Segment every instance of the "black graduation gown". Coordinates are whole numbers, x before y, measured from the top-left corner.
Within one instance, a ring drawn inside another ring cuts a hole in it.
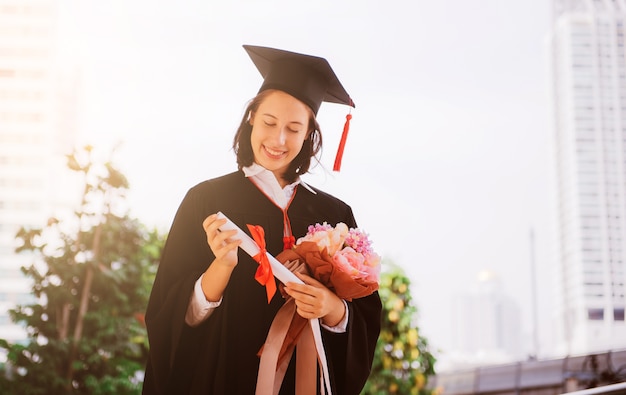
[[[242,229],[248,233],[246,224],[261,225],[265,230],[267,249],[274,257],[283,249],[283,212],[260,191],[240,170],[233,173],[201,183],[190,189],[180,205],[169,233],[147,307],[146,322],[150,345],[150,350],[142,394],[254,394],[259,364],[257,353],[265,341],[271,322],[284,301],[278,291],[268,305],[265,289],[254,278],[258,264],[239,249],[239,261],[225,290],[221,305],[199,326],[192,328],[183,322],[195,282],[214,259],[201,224],[208,215],[221,211]],[[346,333],[338,334],[321,329],[329,366],[333,393],[338,395],[359,393],[368,377],[381,324],[381,303],[378,293],[348,303],[349,319]],[[326,221],[332,225],[342,221],[350,227],[356,227],[351,208],[339,199],[316,189],[316,194],[299,185],[287,212],[295,239],[305,235],[309,225]],[[294,358],[283,382],[281,394],[294,394]]]

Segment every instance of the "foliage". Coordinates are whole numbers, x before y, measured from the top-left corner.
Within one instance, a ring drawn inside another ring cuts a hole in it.
[[[0,367],[0,393],[26,395],[49,394],[136,394],[140,392],[143,368],[147,356],[148,344],[143,316],[164,238],[155,230],[148,230],[137,221],[126,214],[119,214],[128,185],[127,178],[109,162],[99,165],[93,161],[92,148],[88,146],[67,156],[69,168],[81,176],[83,187],[82,200],[78,208],[66,222],[51,218],[43,229],[21,229],[16,236],[22,245],[16,251],[31,254],[36,261],[21,270],[32,282],[33,304],[18,306],[10,312],[13,321],[25,327],[28,340],[23,344],[12,344],[0,339],[0,350],[7,353],[7,363]]]
[[[427,388],[428,377],[435,375],[435,357],[431,354],[426,337],[420,336],[416,320],[417,309],[412,303],[410,292],[410,281],[402,269],[390,263],[389,268],[381,273],[380,287],[379,292],[383,305],[382,327],[376,348],[372,372],[362,394],[367,395],[408,394],[431,395],[436,391]]]

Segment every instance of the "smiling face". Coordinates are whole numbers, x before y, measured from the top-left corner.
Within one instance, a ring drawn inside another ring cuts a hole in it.
[[[273,172],[282,187],[288,184],[284,179],[283,175],[291,162],[298,154],[302,148],[304,141],[308,137],[310,120],[313,115],[309,107],[294,97],[284,92],[276,90],[271,92],[260,104],[257,110],[250,117],[250,125],[252,125],[251,144],[255,162]]]

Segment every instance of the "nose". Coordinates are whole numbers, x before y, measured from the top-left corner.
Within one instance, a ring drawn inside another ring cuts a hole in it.
[[[287,133],[287,131],[285,127],[278,129],[278,134],[277,138],[280,145],[284,145],[286,141]]]

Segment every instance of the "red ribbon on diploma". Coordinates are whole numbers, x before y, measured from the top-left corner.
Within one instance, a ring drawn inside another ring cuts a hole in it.
[[[265,286],[267,295],[268,302],[269,304],[277,289],[270,263],[267,255],[265,239],[263,226],[246,224],[254,240],[260,249],[260,252],[256,255],[252,257],[255,261],[259,263],[255,276],[255,278],[260,284]]]

